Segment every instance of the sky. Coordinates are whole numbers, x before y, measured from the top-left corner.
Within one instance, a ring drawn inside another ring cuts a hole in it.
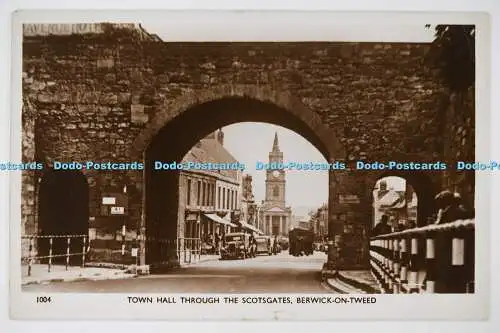
[[[256,169],[256,162],[260,161],[264,163],[268,163],[268,154],[272,149],[275,132],[278,136],[279,147],[283,154],[284,162],[302,162],[327,163],[322,154],[307,140],[295,132],[279,126],[263,123],[244,122],[231,125],[223,128],[224,136],[224,147],[241,163],[246,165],[245,173],[251,174],[253,179],[252,183],[255,199],[258,203],[265,198],[265,171]],[[286,174],[286,204],[293,207],[303,206],[315,208],[320,206],[328,201],[328,172],[323,170],[311,170],[307,171],[289,170]],[[405,186],[404,180],[398,177],[386,177],[387,185],[397,190],[404,190]]]
[[[245,164],[247,168],[244,172],[253,175],[252,185],[255,199],[258,203],[265,198],[265,170],[256,170],[256,160],[267,164],[269,153],[272,149],[275,133],[277,133],[280,149],[283,153],[284,162],[307,162],[328,163],[321,153],[308,141],[298,134],[283,127],[262,123],[245,122],[224,127],[224,146],[239,162]],[[292,206],[319,206],[323,203],[328,201],[328,171],[308,171],[288,170],[286,174],[286,204]]]

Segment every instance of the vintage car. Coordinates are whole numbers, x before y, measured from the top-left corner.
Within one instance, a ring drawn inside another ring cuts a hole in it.
[[[255,237],[256,245],[256,254],[263,254],[270,255],[272,254],[271,250],[271,242],[270,237],[266,236],[257,236]]]
[[[250,235],[245,233],[239,232],[237,233],[230,233],[225,235],[224,240],[224,245],[221,249],[221,259],[237,259],[241,258],[244,259],[250,256],[250,246],[249,241]]]
[[[289,241],[288,237],[280,236],[279,238],[278,236],[279,243],[281,250],[288,250],[289,248]]]

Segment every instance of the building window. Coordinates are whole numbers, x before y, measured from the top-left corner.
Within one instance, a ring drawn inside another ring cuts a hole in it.
[[[210,196],[211,200],[210,198],[210,206],[214,206],[215,204],[215,184],[212,183],[210,189],[211,189],[210,194],[211,192]]]
[[[208,185],[208,193],[207,206],[210,206],[211,205],[212,195],[212,185],[210,182]]]
[[[214,201],[215,203],[215,184],[211,184],[210,190],[211,188],[210,194],[211,192],[210,197],[210,206],[215,206]]]
[[[233,199],[234,195],[233,190],[230,190],[229,205],[229,207],[232,211],[234,207],[233,206]]]
[[[191,179],[188,179],[187,182],[187,202],[186,200],[188,207],[191,203]]]
[[[215,198],[216,194],[216,189],[215,184],[212,184],[212,204],[211,202],[212,206],[216,207],[215,206],[216,200]]]
[[[240,208],[238,206],[239,199],[238,201],[238,191],[235,191],[235,209],[236,209]]]
[[[207,200],[206,205],[209,206],[210,206],[211,200],[212,200],[211,195],[211,188],[212,184],[208,183],[207,184]]]
[[[201,205],[204,206],[205,206],[206,202],[206,184],[207,183],[203,182],[202,191],[202,201]]]
[[[209,205],[210,195],[210,185],[211,184],[207,183],[206,188],[206,195],[205,206],[208,206]]]
[[[277,186],[276,185],[273,189],[273,196],[275,197],[279,197],[279,187]]]
[[[223,188],[223,192],[222,203],[222,209],[226,209],[226,199],[225,201],[226,194],[226,190],[227,189]]]
[[[221,188],[219,185],[218,190],[217,206],[217,209],[221,209]]]
[[[201,192],[201,181],[198,180],[197,187],[197,206],[200,206]]]
[[[227,198],[226,207],[228,209],[230,209],[230,191],[228,188],[228,194],[226,200]]]

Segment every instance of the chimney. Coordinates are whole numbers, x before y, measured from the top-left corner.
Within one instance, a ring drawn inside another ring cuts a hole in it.
[[[224,141],[224,134],[222,130],[220,128],[219,131],[217,133],[217,140],[223,147]]]

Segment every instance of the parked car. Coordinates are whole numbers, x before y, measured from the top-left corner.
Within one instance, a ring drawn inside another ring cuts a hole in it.
[[[226,234],[224,240],[225,246],[221,248],[221,259],[244,259],[250,256],[250,248],[249,235],[245,233],[240,232],[236,233],[232,233]]]
[[[201,254],[203,255],[207,254],[207,255],[211,254],[215,254],[216,253],[216,249],[214,245],[210,243],[204,242],[201,245]]]
[[[263,254],[270,255],[272,254],[271,249],[272,251],[271,246],[270,237],[266,236],[256,236],[255,238],[257,246],[256,249],[256,254]]]
[[[281,250],[288,250],[289,248],[289,241],[288,237],[281,236],[277,239],[279,239],[279,243]]]

